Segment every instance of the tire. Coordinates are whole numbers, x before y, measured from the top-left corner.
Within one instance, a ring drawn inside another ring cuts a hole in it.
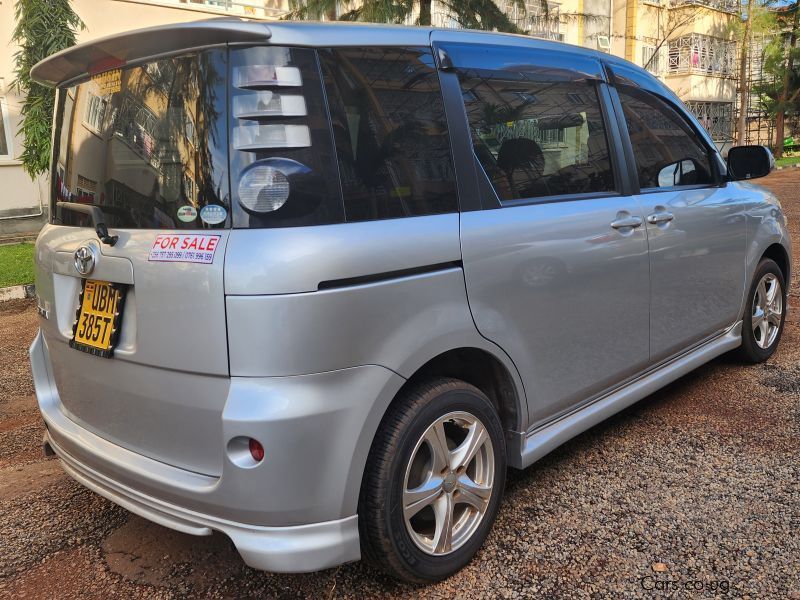
[[[766,361],[775,351],[780,341],[785,320],[787,304],[785,280],[782,271],[773,260],[764,257],[757,267],[748,293],[742,328],[742,344],[738,351],[738,356],[744,363],[755,364]],[[771,305],[771,309],[766,312],[766,321],[759,317],[763,310],[765,292],[766,294],[766,305]],[[776,283],[779,287],[775,290],[775,294],[770,294],[770,283]],[[763,289],[759,286],[765,284]]]
[[[499,509],[505,483],[506,465],[504,434],[497,412],[484,394],[473,386],[456,379],[436,378],[403,390],[384,416],[370,450],[359,500],[359,530],[363,557],[398,579],[414,583],[428,583],[449,577],[468,563],[481,547],[493,524]],[[448,513],[455,517],[451,536],[437,535],[437,522],[445,523]],[[467,452],[468,440],[480,440],[474,453]],[[443,432],[448,443],[448,452],[437,442]],[[470,489],[480,493],[469,495]]]

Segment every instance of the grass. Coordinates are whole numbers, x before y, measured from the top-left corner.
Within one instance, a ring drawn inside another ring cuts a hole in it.
[[[777,166],[782,167],[788,166],[796,164],[800,164],[800,156],[790,156],[786,157],[783,157],[775,162]]]
[[[0,246],[0,288],[17,285],[34,283],[34,245],[31,243],[19,243]]]

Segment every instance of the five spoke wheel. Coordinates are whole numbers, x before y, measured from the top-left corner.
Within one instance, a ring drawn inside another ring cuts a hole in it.
[[[780,330],[783,311],[783,297],[780,282],[774,273],[766,273],[758,283],[752,305],[752,325],[755,342],[762,349],[767,349],[775,342]]]
[[[466,412],[458,411],[443,415],[430,425],[416,444],[406,470],[403,489],[403,511],[407,530],[411,538],[420,549],[431,555],[447,554],[457,549],[469,539],[480,523],[487,510],[493,489],[495,460],[491,439],[484,425],[474,416]]]

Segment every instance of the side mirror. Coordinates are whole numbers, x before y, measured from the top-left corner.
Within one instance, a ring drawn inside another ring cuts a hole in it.
[[[767,147],[758,145],[748,145],[746,146],[737,146],[733,147],[729,150],[727,159],[728,173],[732,180],[745,180],[763,177],[769,174],[775,167],[775,160],[771,152]]]

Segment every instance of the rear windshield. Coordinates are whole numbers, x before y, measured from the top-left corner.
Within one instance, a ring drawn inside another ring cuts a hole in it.
[[[160,60],[135,67],[103,72],[82,83],[60,90],[56,116],[51,221],[58,224],[92,226],[91,211],[74,205],[99,206],[106,226],[120,228],[161,229],[193,229],[226,227],[230,223],[228,202],[226,83],[227,66],[225,50],[211,50],[203,52]]]

